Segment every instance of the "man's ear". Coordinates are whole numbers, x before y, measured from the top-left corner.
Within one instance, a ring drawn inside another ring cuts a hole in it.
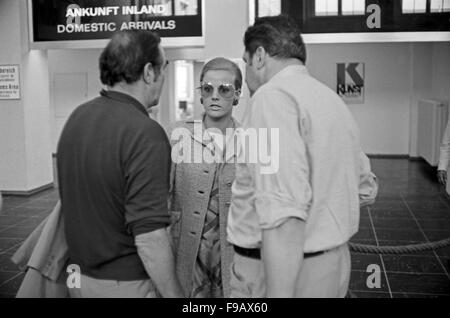
[[[254,63],[256,63],[257,70],[258,69],[260,69],[265,66],[266,59],[267,53],[263,47],[261,46],[257,48],[254,54]]]
[[[152,64],[153,63],[148,63],[144,66],[143,79],[146,84],[150,84],[156,81],[156,76],[154,68]]]

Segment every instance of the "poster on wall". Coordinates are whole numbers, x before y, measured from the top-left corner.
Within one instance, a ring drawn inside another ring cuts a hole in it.
[[[47,44],[50,48],[54,48],[56,43],[78,43],[83,47],[81,41],[107,41],[114,32],[134,29],[155,31],[161,36],[163,45],[168,46],[199,46],[204,45],[203,14],[203,0],[73,0],[49,1],[29,0],[29,6],[31,21],[32,48],[47,48],[41,44]]]
[[[365,64],[358,62],[354,62],[352,63],[337,63],[337,93],[346,103],[351,104],[364,104],[365,82]]]
[[[11,100],[20,99],[20,86],[19,65],[0,65],[0,100]]]

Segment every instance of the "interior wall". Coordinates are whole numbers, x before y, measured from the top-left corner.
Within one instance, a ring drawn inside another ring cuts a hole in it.
[[[370,44],[308,44],[308,61],[307,66],[311,74],[316,77],[334,90],[336,85],[336,62],[365,62],[365,100],[363,104],[349,106],[360,128],[362,143],[365,151],[370,154],[393,155],[415,155],[417,102],[421,98],[438,98],[449,101],[450,65],[450,43],[374,43]],[[65,51],[49,51],[49,58],[52,110],[55,116],[55,124],[53,130],[53,146],[55,150],[57,140],[67,115],[75,106],[97,94],[100,89],[97,61],[101,50],[69,50]],[[207,0],[206,5],[206,47],[200,48],[166,49],[169,60],[186,59],[194,61],[194,80],[197,85],[203,62],[220,55],[239,61],[243,72],[245,68],[241,58],[243,51],[242,37],[247,26],[248,13],[247,2],[240,0]],[[174,86],[174,69],[168,71],[168,73],[158,115],[161,123],[165,126],[174,120],[174,99],[170,96]],[[236,108],[235,115],[239,120],[244,115],[249,96],[245,89],[240,105]],[[204,111],[199,101],[198,92],[195,92],[195,101],[194,112],[197,118]],[[63,76],[68,80],[67,86],[55,84],[55,80]],[[79,83],[72,87],[70,77],[78,79]],[[234,23],[229,23],[231,15]]]

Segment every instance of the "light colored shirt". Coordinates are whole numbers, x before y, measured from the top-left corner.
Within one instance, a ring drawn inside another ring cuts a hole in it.
[[[440,157],[439,161],[438,170],[447,171],[449,167],[450,161],[450,118],[443,137],[442,143],[440,149]]]
[[[358,129],[346,105],[332,90],[310,76],[304,66],[288,66],[277,74],[257,91],[251,100],[249,112],[243,122],[243,128],[260,128],[279,129],[279,140],[267,138],[268,148],[278,150],[278,169],[272,173],[262,173],[263,163],[242,163],[239,157],[236,169],[236,179],[232,189],[232,198],[227,231],[229,243],[246,248],[261,248],[262,230],[272,229],[280,225],[289,218],[298,218],[306,222],[306,227],[304,252],[316,252],[336,247],[346,242],[358,231],[360,202],[369,203],[374,200],[378,189],[375,177],[371,172],[369,160],[361,150]],[[245,155],[245,151],[240,151],[239,156]]]

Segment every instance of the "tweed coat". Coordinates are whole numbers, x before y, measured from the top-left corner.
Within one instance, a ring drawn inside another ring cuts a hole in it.
[[[214,149],[209,142],[203,138],[204,128],[202,120],[192,120],[178,123],[171,127],[168,131],[172,146],[172,158],[171,181],[169,205],[172,219],[172,224],[170,229],[176,256],[176,270],[186,297],[190,296],[193,286],[193,275],[208,206],[216,171],[219,175],[219,206],[221,261],[221,272],[224,297],[230,297],[230,270],[233,257],[233,246],[227,241],[226,234],[227,222],[231,196],[231,188],[235,178],[235,161],[236,155],[234,151],[228,151],[222,163],[208,163],[197,157],[205,151],[214,154]],[[191,163],[175,163],[183,154],[185,158],[191,157]],[[174,134],[175,128],[182,128],[185,134],[180,138]],[[236,128],[239,124],[233,119]],[[190,146],[190,150],[184,149]]]

